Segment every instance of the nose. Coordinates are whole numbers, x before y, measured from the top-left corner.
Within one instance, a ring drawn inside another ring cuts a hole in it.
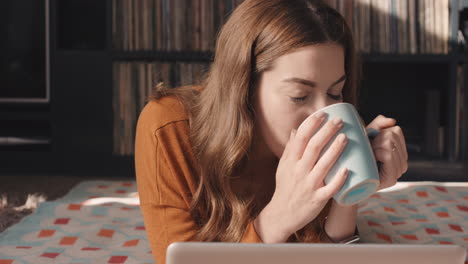
[[[308,109],[308,113],[309,115],[312,114],[318,110],[327,106],[333,104],[333,102],[327,98],[327,95],[319,95],[321,96],[316,96],[315,98]]]

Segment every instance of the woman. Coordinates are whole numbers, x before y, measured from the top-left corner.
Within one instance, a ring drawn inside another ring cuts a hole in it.
[[[322,180],[346,146],[346,135],[338,136],[324,156],[318,159],[319,152],[340,128],[341,120],[328,121],[320,130],[321,119],[307,117],[320,108],[343,101],[356,104],[356,90],[359,74],[351,32],[342,16],[333,9],[317,0],[245,0],[232,14],[219,33],[213,62],[200,87],[184,87],[169,89],[159,85],[155,90],[153,99],[145,106],[138,120],[135,151],[136,173],[142,211],[149,240],[157,263],[164,263],[167,246],[174,241],[224,241],[273,243],[282,242],[340,242],[356,233],[357,206],[341,207],[331,199],[345,181],[347,174],[345,168],[326,186]],[[395,120],[380,115],[368,126],[382,131],[371,143],[376,157],[383,164],[380,168],[381,189],[394,185],[399,177],[407,170],[407,155],[404,137]],[[305,119],[305,124],[296,130]]]

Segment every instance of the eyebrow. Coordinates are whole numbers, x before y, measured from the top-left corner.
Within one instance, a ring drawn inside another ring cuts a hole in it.
[[[287,78],[281,81],[284,82],[290,82],[297,83],[315,88],[317,87],[317,83],[316,82],[300,78],[294,77],[290,77],[292,78]],[[346,74],[345,74],[341,77],[330,86],[332,87],[345,80],[346,80]]]

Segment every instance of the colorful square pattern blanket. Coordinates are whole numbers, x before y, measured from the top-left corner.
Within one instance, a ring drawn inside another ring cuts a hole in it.
[[[0,264],[37,263],[154,263],[146,235],[135,182],[111,181],[86,181],[77,185],[62,199],[41,203],[34,213],[24,218],[17,224],[0,233]],[[468,183],[406,182],[401,182],[394,186],[377,193],[359,205],[358,218],[358,225],[361,235],[361,243],[371,243],[456,244],[468,248]]]

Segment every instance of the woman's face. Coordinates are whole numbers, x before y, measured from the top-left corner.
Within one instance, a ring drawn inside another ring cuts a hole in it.
[[[342,46],[335,44],[321,44],[308,46],[282,56],[275,60],[272,69],[263,73],[260,77],[255,98],[256,124],[257,131],[269,149],[276,157],[280,158],[293,128],[297,129],[306,118],[320,108],[343,101],[342,92],[345,82],[344,53]]]

